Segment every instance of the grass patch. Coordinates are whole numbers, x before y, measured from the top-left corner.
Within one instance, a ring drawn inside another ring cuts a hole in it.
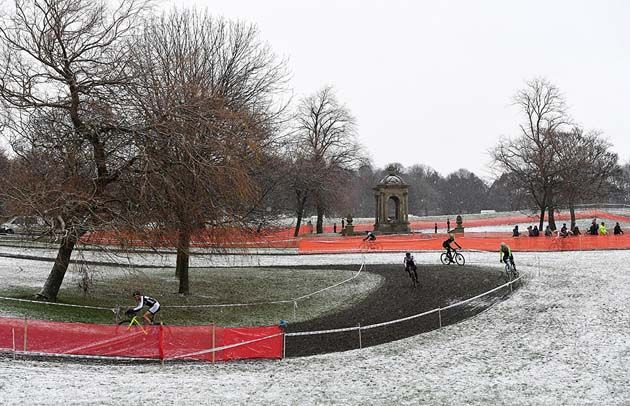
[[[277,324],[281,319],[291,322],[307,320],[343,309],[361,300],[381,284],[381,277],[366,272],[346,283],[302,299],[297,300],[297,308],[292,300],[331,286],[353,277],[357,271],[354,267],[346,269],[302,268],[268,267],[249,268],[191,268],[190,273],[191,296],[178,295],[178,281],[172,268],[139,269],[100,268],[89,275],[90,282],[87,295],[79,285],[86,286],[85,274],[68,274],[58,297],[60,303],[110,308],[132,306],[136,304],[130,294],[137,289],[159,300],[163,308],[160,312],[161,321],[170,325],[191,325],[215,323],[222,326],[245,326]],[[0,300],[0,312],[19,317],[65,321],[100,323],[114,323],[114,314],[110,311]],[[31,288],[13,288],[0,291],[0,296],[25,299],[32,299],[38,291]],[[213,305],[218,307],[178,308],[168,306],[194,306]],[[289,300],[283,304],[265,304],[271,302]],[[216,306],[240,303],[244,306]]]

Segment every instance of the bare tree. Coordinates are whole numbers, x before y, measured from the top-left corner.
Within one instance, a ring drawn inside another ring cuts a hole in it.
[[[146,7],[145,1],[121,0],[113,10],[103,2],[88,0],[33,0],[16,2],[14,13],[3,17],[0,23],[0,96],[4,108],[3,117],[13,147],[28,163],[34,156],[45,157],[59,186],[36,197],[45,216],[63,217],[67,231],[61,241],[56,261],[39,295],[46,300],[56,300],[73,250],[79,238],[94,225],[115,217],[121,203],[119,197],[109,195],[110,188],[134,163],[136,158],[132,134],[133,126],[128,120],[122,102],[129,79],[127,71],[131,45],[128,40]],[[31,193],[15,185],[13,196],[19,199],[29,199],[20,192]]]
[[[133,64],[139,81],[134,103],[149,127],[143,142],[143,163],[146,177],[141,189],[142,200],[163,230],[178,234],[176,272],[180,279],[179,292],[185,294],[190,292],[188,272],[191,237],[196,233],[203,233],[212,240],[221,242],[231,234],[225,231],[230,227],[247,225],[264,195],[263,185],[255,179],[271,155],[276,142],[275,131],[283,109],[273,98],[284,90],[286,75],[283,61],[278,61],[268,46],[260,42],[256,26],[211,18],[206,14],[187,11],[175,11],[152,21],[147,25],[140,43],[135,47]]]
[[[307,178],[297,182],[306,185],[298,195],[298,207],[301,200],[303,208],[307,198],[311,193],[317,216],[316,230],[318,234],[323,232],[323,217],[330,205],[331,198],[338,189],[339,185],[346,181],[351,171],[359,167],[365,160],[360,144],[356,141],[356,126],[354,118],[347,107],[339,103],[331,87],[325,87],[313,95],[302,100],[299,104],[295,119],[295,155],[299,161],[300,167],[306,169],[305,173],[297,173]],[[302,216],[298,208],[298,217]]]
[[[575,204],[587,201],[601,199],[602,195],[606,196],[607,201],[608,189],[614,182],[614,178],[619,176],[621,170],[618,164],[618,155],[609,151],[611,144],[601,137],[600,133],[596,131],[585,132],[580,128],[576,126],[570,132],[564,133],[555,138],[554,151],[561,162],[560,183],[557,195],[557,203],[562,204],[569,207],[571,216],[571,230],[575,225]]]
[[[491,153],[494,161],[502,173],[510,174],[519,187],[527,190],[540,211],[539,225],[542,229],[545,212],[547,209],[550,215],[549,222],[551,227],[555,228],[553,215],[555,206],[554,193],[561,181],[560,174],[563,169],[559,158],[553,146],[558,144],[557,137],[561,137],[565,128],[570,125],[571,121],[568,116],[564,99],[557,87],[545,79],[536,79],[527,83],[525,88],[517,92],[514,101],[516,106],[520,109],[524,119],[520,126],[520,135],[513,139],[503,138]]]

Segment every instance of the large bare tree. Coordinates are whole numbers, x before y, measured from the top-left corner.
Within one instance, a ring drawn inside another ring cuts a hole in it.
[[[564,98],[557,87],[545,79],[535,79],[528,82],[523,90],[518,91],[514,98],[514,103],[521,111],[523,120],[519,127],[521,133],[515,138],[502,138],[497,146],[491,153],[494,161],[502,173],[510,174],[512,179],[517,182],[516,187],[526,189],[540,211],[539,225],[542,229],[546,209],[550,214],[549,222],[551,227],[555,228],[553,213],[555,206],[554,193],[561,181],[560,174],[563,169],[554,145],[559,145],[558,137],[562,137],[563,132],[571,123],[567,110]]]
[[[296,171],[296,175],[303,176],[303,179],[296,179],[296,183],[302,186],[298,195],[298,203],[303,202],[298,207],[298,218],[301,218],[300,207],[304,207],[307,197],[312,196],[317,218],[316,227],[317,233],[323,233],[323,217],[331,203],[334,195],[347,180],[350,172],[366,162],[362,149],[356,138],[356,123],[348,108],[337,100],[332,87],[325,87],[313,95],[303,99],[299,104],[295,118],[295,149],[294,154],[296,158],[298,167],[304,170]]]
[[[267,164],[275,146],[277,125],[284,107],[276,98],[285,90],[286,74],[283,61],[277,59],[268,46],[261,42],[255,26],[211,17],[205,13],[189,11],[175,11],[149,22],[133,53],[133,63],[138,81],[134,103],[149,128],[143,142],[143,163],[146,176],[140,190],[143,203],[161,229],[178,235],[176,272],[180,280],[179,293],[186,294],[190,292],[188,272],[191,238],[196,233],[203,233],[212,240],[223,242],[228,235],[227,228],[247,226],[264,198],[265,185],[257,176]]]
[[[15,185],[8,193],[17,200],[37,202],[37,211],[44,216],[61,218],[65,225],[65,230],[54,265],[39,295],[46,300],[56,300],[74,248],[80,237],[95,225],[118,218],[116,214],[124,204],[120,197],[111,193],[113,184],[121,178],[136,160],[133,125],[128,119],[124,102],[129,76],[130,38],[146,6],[145,1],[121,0],[113,7],[104,1],[82,0],[17,0],[13,11],[3,16],[0,25],[0,96],[5,127],[15,151],[21,156],[23,165],[31,165],[31,176],[38,173],[35,158],[46,165],[48,187],[36,188],[31,185]]]

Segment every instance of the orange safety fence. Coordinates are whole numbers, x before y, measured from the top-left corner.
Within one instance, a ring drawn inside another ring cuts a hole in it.
[[[630,249],[630,236],[622,235],[594,236],[586,235],[563,237],[522,237],[512,237],[506,233],[502,236],[498,233],[470,233],[455,237],[456,241],[465,250],[471,250],[492,251],[497,250],[501,242],[505,242],[515,251],[564,251],[587,250]],[[382,235],[372,242],[366,242],[360,237],[337,237],[322,239],[304,239],[299,241],[299,253],[375,252],[424,251],[436,251],[443,250],[442,243],[447,238],[445,234],[431,234],[430,236],[419,234],[409,234],[407,235]]]
[[[203,230],[193,233],[191,240],[191,246],[201,248],[217,247],[224,248],[296,248],[310,245],[310,237],[320,237],[315,234],[311,234],[309,225],[301,225],[299,233],[300,237],[293,237],[294,229],[290,227],[268,227],[260,230],[234,228],[214,230]],[[96,244],[123,245],[137,247],[149,246],[156,247],[176,247],[178,242],[178,232],[171,230],[148,230],[142,233],[127,231],[102,230],[89,233],[80,238],[83,244]],[[538,215],[524,215],[497,216],[488,218],[468,219],[464,216],[463,227],[467,228],[500,225],[510,225],[527,223],[538,224]],[[630,216],[614,214],[599,210],[576,211],[576,219],[596,218],[625,223],[630,223]],[[423,220],[411,222],[409,227],[413,230],[433,230],[436,221]],[[355,232],[361,233],[373,229],[373,223],[361,223],[353,225]],[[567,221],[571,218],[568,212],[563,212],[556,215],[556,221]],[[323,227],[325,233],[333,233],[333,225],[327,225]],[[443,220],[437,223],[440,228],[445,225]],[[451,221],[451,227],[455,227],[454,217]],[[339,224],[337,231],[342,231]],[[301,242],[305,238],[308,242]]]
[[[278,326],[227,328],[210,325],[198,326],[183,326],[105,325],[81,323],[56,322],[37,320],[9,318],[0,318],[0,351],[8,352],[13,351],[38,354],[136,358],[170,360],[224,361],[261,358],[270,359],[280,359],[283,355],[284,330]]]

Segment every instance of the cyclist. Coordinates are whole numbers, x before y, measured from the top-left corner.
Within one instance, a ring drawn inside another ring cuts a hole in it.
[[[457,249],[461,249],[461,247],[455,240],[454,234],[450,233],[448,239],[443,242],[443,246],[446,250],[447,257],[449,258],[449,262],[454,262],[452,256],[451,251],[455,250],[454,249],[450,244],[454,244],[459,248]]]
[[[513,268],[515,273],[517,273],[513,256],[511,249],[505,242],[501,242],[500,247],[500,262],[507,264],[508,259]]]
[[[403,262],[405,269],[406,272],[410,274],[417,284],[418,283],[417,266],[416,266],[414,257],[408,252],[407,252],[404,257]]]
[[[365,241],[375,241],[376,239],[376,235],[371,231],[366,231],[366,237],[362,240]]]
[[[160,310],[160,306],[159,302],[155,299],[151,297],[142,295],[139,291],[134,291],[132,296],[135,298],[137,304],[134,308],[130,308],[126,311],[127,315],[131,315],[141,310],[145,306],[149,307],[148,311],[144,312],[143,318],[146,324],[153,324],[153,319],[155,314]]]

